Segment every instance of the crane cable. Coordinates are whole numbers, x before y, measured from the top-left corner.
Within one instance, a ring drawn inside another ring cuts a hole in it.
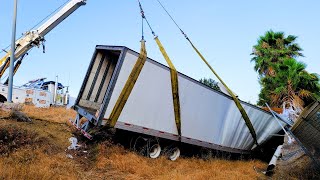
[[[159,48],[170,69],[171,85],[173,102],[174,112],[175,121],[177,129],[179,136],[180,139],[181,137],[181,119],[180,104],[179,95],[178,78],[178,74],[176,69],[172,62],[163,46],[158,37],[153,30],[149,22],[146,17],[140,1],[141,0],[138,0],[140,10],[142,18],[146,21],[149,27]]]
[[[126,82],[118,98],[114,107],[113,108],[108,120],[108,123],[109,127],[114,127],[119,118],[122,111],[132,91],[136,82],[145,63],[147,58],[147,54],[145,44],[144,35],[143,24],[142,22],[142,32],[140,53],[138,58]],[[143,23],[143,18],[142,17],[142,21]]]
[[[209,68],[215,76],[216,76],[226,89],[227,91],[231,96],[236,105],[240,112],[244,121],[250,132],[256,145],[258,145],[258,143],[256,133],[252,124],[246,112],[242,106],[239,100],[236,96],[229,88],[215,71],[212,67],[200,52],[195,46],[187,35],[177,23],[171,15],[167,10],[164,5],[159,1],[161,0],[157,0],[157,1],[166,13],[174,23],[176,26],[180,31],[185,38],[190,44],[203,61]]]

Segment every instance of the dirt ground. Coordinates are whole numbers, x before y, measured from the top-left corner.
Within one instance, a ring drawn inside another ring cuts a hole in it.
[[[298,144],[296,141],[290,144],[288,144],[286,140],[282,148],[282,154],[280,159],[278,160],[277,164],[273,178],[278,179],[319,179],[320,175],[316,165],[311,159],[310,157],[306,155],[302,149]]]
[[[82,147],[78,150],[66,150],[70,144],[68,139],[74,135],[74,129],[66,122],[70,118],[74,118],[76,113],[72,110],[68,110],[61,108],[38,109],[31,106],[24,106],[22,110],[31,120],[31,122],[21,122],[14,120],[12,114],[0,110],[0,179],[171,179],[267,179],[264,175],[255,171],[255,169],[266,169],[267,164],[258,160],[226,160],[214,158],[209,160],[204,160],[193,157],[182,157],[173,162],[163,157],[156,159],[150,159],[137,154],[117,144],[112,143],[108,140],[102,140],[98,142],[80,141]]]

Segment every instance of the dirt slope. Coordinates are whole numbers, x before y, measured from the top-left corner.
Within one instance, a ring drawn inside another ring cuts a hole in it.
[[[266,164],[260,161],[255,160],[243,161],[233,161],[217,159],[213,159],[205,161],[197,158],[181,158],[174,162],[172,162],[163,157],[158,159],[150,159],[141,156],[124,148],[120,145],[115,145],[107,141],[101,141],[96,143],[82,142],[82,148],[77,151],[66,150],[69,145],[68,138],[72,136],[73,130],[65,121],[75,116],[75,112],[61,108],[38,109],[30,106],[24,106],[23,111],[33,122],[18,122],[10,118],[10,114],[0,110],[0,179],[171,179],[264,179],[263,175],[257,173],[254,168],[266,168]],[[67,154],[71,155],[73,158],[67,158]]]

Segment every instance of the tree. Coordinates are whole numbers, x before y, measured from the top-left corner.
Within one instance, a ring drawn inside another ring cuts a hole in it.
[[[218,82],[217,82],[214,80],[210,78],[207,79],[205,78],[201,79],[198,81],[212,88],[213,89],[218,90],[216,91],[221,91],[219,85],[218,87]]]
[[[263,106],[266,102],[275,107],[280,107],[285,104],[285,105],[290,104],[289,105],[299,112],[303,109],[304,105],[311,102],[315,99],[320,97],[320,93],[319,76],[314,73],[309,73],[305,70],[306,64],[299,62],[292,58],[286,58],[282,63],[278,63],[273,66],[275,71],[276,72],[274,76],[267,76],[261,79],[262,90],[259,95],[259,100],[258,104]]]
[[[303,56],[301,47],[296,42],[298,36],[290,35],[286,37],[283,32],[274,32],[272,30],[265,32],[265,35],[259,38],[257,44],[253,46],[253,49],[251,62],[255,63],[254,69],[259,73],[259,82],[261,86],[261,90],[259,96],[258,105],[265,106],[265,102],[274,107],[281,107],[284,105],[289,105],[294,109],[300,111],[315,99],[320,97],[320,93],[319,76],[314,73],[310,73],[305,70],[306,64],[297,61],[296,58]]]
[[[296,42],[297,36],[290,35],[286,37],[283,32],[274,32],[271,30],[266,32],[264,36],[260,36],[257,43],[253,48],[253,53],[252,51],[251,55],[255,56],[250,60],[255,63],[254,69],[258,72],[260,76],[264,77],[265,76],[274,76],[275,74],[274,67],[277,63],[281,62],[285,59],[290,58],[295,58],[304,55],[301,53],[302,49]]]

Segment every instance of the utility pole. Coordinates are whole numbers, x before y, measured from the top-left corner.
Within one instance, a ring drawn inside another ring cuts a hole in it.
[[[11,51],[10,63],[9,70],[9,76],[8,91],[8,95],[7,99],[9,103],[12,103],[12,99],[13,85],[13,76],[14,68],[15,54],[15,50],[16,32],[16,28],[17,10],[17,6],[18,0],[14,0],[14,9],[12,31]]]

